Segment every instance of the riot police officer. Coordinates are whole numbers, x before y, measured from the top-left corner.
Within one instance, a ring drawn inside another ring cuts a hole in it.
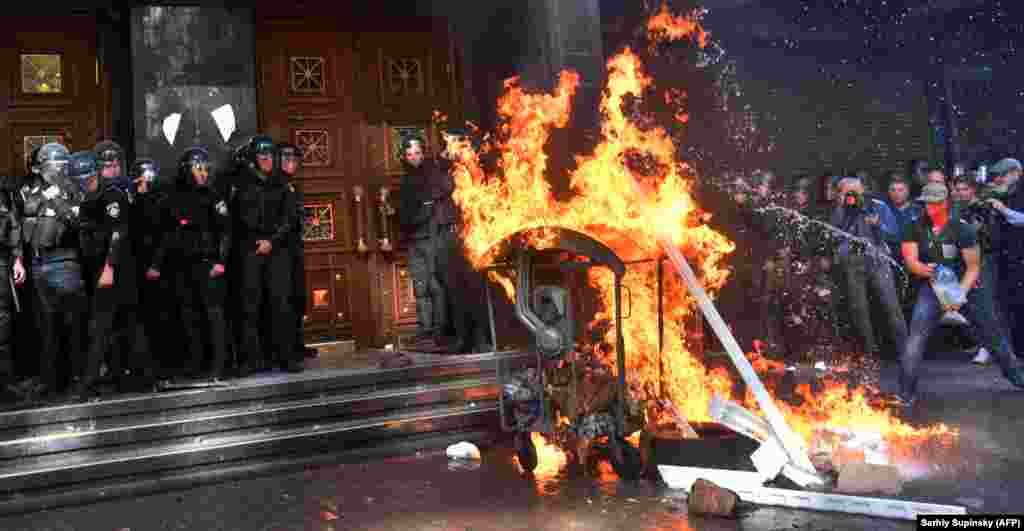
[[[242,167],[235,184],[236,191],[232,203],[235,221],[234,238],[237,246],[239,300],[241,304],[242,332],[240,354],[246,358],[240,372],[244,374],[255,368],[268,367],[275,362],[296,373],[303,369],[302,361],[294,358],[294,322],[291,305],[292,283],[290,277],[292,266],[288,245],[295,209],[293,196],[289,193],[279,167],[279,158],[272,140],[265,136],[256,136],[250,140],[241,154]],[[268,317],[269,327],[262,327],[264,312]],[[261,338],[261,330],[268,335]],[[263,345],[272,352],[264,351]]]
[[[155,370],[170,360],[170,345],[174,344],[174,338],[181,337],[178,328],[180,321],[175,310],[177,301],[168,287],[168,280],[164,278],[152,279],[145,278],[145,274],[152,266],[164,230],[162,210],[167,194],[156,188],[160,170],[154,159],[141,158],[134,161],[129,172],[132,182],[128,197],[133,197],[131,218],[134,229],[131,233],[136,255],[137,275],[139,279],[139,307],[143,309],[139,315],[140,332],[137,336],[148,344]]]
[[[293,287],[292,298],[296,332],[295,352],[305,357],[316,357],[316,350],[305,346],[303,330],[304,326],[304,316],[307,303],[306,294],[304,262],[304,243],[303,239],[304,219],[304,198],[297,175],[301,165],[303,155],[300,148],[290,143],[283,143],[277,146],[281,160],[281,171],[288,180],[289,191],[293,196],[295,209],[289,241],[289,250],[291,254]]]
[[[227,200],[211,186],[209,153],[204,147],[192,147],[185,151],[180,160],[175,191],[167,198],[164,210],[164,228],[160,246],[146,279],[155,281],[165,274],[171,275],[173,290],[177,296],[188,344],[187,376],[195,378],[208,375],[217,378],[221,377],[228,361],[227,330],[225,315],[226,282],[225,273],[231,250],[231,221]],[[212,353],[209,372],[204,371],[203,364],[205,359],[204,336],[208,337]]]
[[[22,186],[18,193],[23,217],[22,237],[26,251],[31,257],[31,273],[41,339],[39,378],[25,387],[26,391],[44,394],[58,391],[62,386],[62,376],[71,374],[70,363],[58,364],[58,361],[79,363],[82,340],[82,320],[85,302],[76,233],[79,210],[79,192],[70,186],[67,173],[70,154],[65,146],[54,142],[41,147],[37,153],[33,174]],[[60,352],[66,353],[67,360],[57,360]]]
[[[434,197],[437,184],[438,169],[434,161],[424,158],[425,143],[421,138],[411,137],[402,141],[401,161],[404,171],[400,184],[399,221],[404,238],[409,241],[409,271],[412,277],[417,319],[417,332],[412,341],[414,347],[431,348],[441,343],[447,315],[447,301],[435,267],[438,248],[438,229],[434,215]]]
[[[72,158],[72,174],[77,178],[83,198],[80,213],[80,231],[83,277],[90,303],[89,346],[81,381],[77,390],[84,393],[95,393],[101,366],[106,357],[110,376],[121,390],[126,385],[124,361],[131,363],[133,371],[149,376],[152,365],[142,358],[143,353],[133,351],[137,319],[138,289],[137,268],[133,244],[130,234],[130,207],[127,194],[114,185],[121,171],[121,156],[105,150],[102,142],[93,152],[76,153]],[[127,340],[117,334],[129,335]]]
[[[436,227],[437,252],[435,264],[435,274],[439,279],[448,304],[450,320],[455,333],[455,343],[445,349],[455,353],[491,351],[490,334],[484,320],[484,279],[471,265],[465,255],[463,242],[461,238],[461,214],[453,196],[455,185],[451,167],[459,145],[469,142],[468,132],[462,128],[449,129],[445,134],[446,147],[441,155],[432,191],[434,204],[433,223]]]
[[[9,387],[15,383],[16,375],[14,352],[13,324],[16,311],[20,310],[20,305],[15,305],[17,295],[15,286],[23,283],[26,275],[22,255],[21,221],[16,208],[11,190],[0,188],[0,393],[8,393]]]

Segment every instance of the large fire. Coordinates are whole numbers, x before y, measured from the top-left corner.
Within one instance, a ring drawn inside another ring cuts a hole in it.
[[[641,58],[628,47],[607,61],[608,83],[599,108],[603,116],[602,139],[592,154],[576,156],[576,168],[568,175],[574,197],[560,202],[552,194],[544,148],[552,129],[567,126],[571,103],[579,82],[579,74],[563,71],[551,94],[527,92],[516,77],[507,81],[497,107],[503,123],[489,147],[497,151],[497,174],[489,175],[467,143],[456,147],[455,199],[462,208],[467,257],[478,267],[488,264],[501,241],[522,230],[556,226],[579,231],[598,239],[627,259],[660,257],[659,235],[666,235],[693,264],[707,291],[717,293],[730,275],[721,260],[735,249],[732,242],[706,225],[710,215],[697,207],[690,190],[695,180],[694,169],[677,160],[675,147],[664,128],[640,129],[623,110],[624,98],[641,98],[653,80],[645,74]],[[708,404],[715,395],[733,396],[733,377],[723,369],[708,370],[699,356],[689,350],[682,333],[665,333],[659,354],[657,286],[654,264],[631,265],[623,283],[631,290],[631,317],[624,324],[628,383],[632,393],[651,393],[658,388],[689,420],[708,420]],[[945,426],[916,430],[868,403],[867,390],[834,382],[815,395],[808,387],[797,390],[804,400],[800,406],[778,403],[790,425],[809,442],[816,429],[827,427],[867,430],[893,437],[924,437],[949,431]],[[665,330],[681,330],[684,322],[695,317],[696,306],[681,280],[666,274],[663,286]],[[702,46],[707,35],[693,17],[673,17],[665,7],[647,25],[653,39],[693,38]],[[612,276],[597,270],[588,278],[604,303],[591,325],[612,320]],[[632,169],[628,161],[640,155],[645,161],[643,175]],[[615,345],[617,331],[611,326],[604,339],[607,345]],[[732,397],[752,408],[757,406],[751,398]],[[543,231],[530,243],[543,249]],[[511,282],[493,275],[511,295]],[[595,349],[595,353],[611,362],[613,354]],[[673,87],[665,97],[678,98],[682,91]]]

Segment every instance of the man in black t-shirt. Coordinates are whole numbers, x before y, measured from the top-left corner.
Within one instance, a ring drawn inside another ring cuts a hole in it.
[[[938,326],[944,311],[961,311],[970,322],[975,325],[981,342],[997,360],[1005,377],[1015,386],[1024,388],[1024,373],[1014,358],[1006,339],[998,327],[993,305],[992,294],[987,285],[976,286],[981,270],[981,253],[974,227],[959,218],[958,214],[950,209],[946,185],[934,183],[924,187],[920,200],[925,204],[926,215],[906,227],[903,234],[902,252],[907,268],[919,282],[907,343],[901,358],[900,392],[899,399],[908,406],[916,400],[917,384],[917,371],[923,358],[926,341]],[[960,275],[960,287],[966,295],[966,305],[953,304],[942,306],[929,283],[939,265],[947,266]]]

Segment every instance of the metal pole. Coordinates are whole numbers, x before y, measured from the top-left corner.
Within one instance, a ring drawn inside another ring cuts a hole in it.
[[[622,309],[621,305],[622,289],[622,278],[616,273],[614,282],[616,337],[617,367],[618,371],[618,404],[616,409],[618,426],[624,433],[625,425],[625,396],[626,398],[624,332],[622,328]]]
[[[663,257],[659,256],[656,263],[657,279],[657,307],[658,329],[658,366],[659,370],[658,391],[659,398],[665,399],[664,386],[664,366],[663,353],[664,331],[663,304]]]

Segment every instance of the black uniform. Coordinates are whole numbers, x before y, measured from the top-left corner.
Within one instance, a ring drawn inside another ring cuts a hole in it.
[[[289,235],[289,250],[292,260],[292,270],[293,288],[291,298],[295,321],[295,347],[296,357],[311,355],[315,355],[315,351],[307,352],[304,335],[304,318],[307,302],[305,279],[304,256],[304,242],[303,238],[305,210],[304,205],[304,196],[296,175],[292,175],[285,171],[287,161],[294,161],[296,174],[302,160],[302,150],[291,143],[283,143],[278,146],[278,151],[281,158],[282,173],[289,180],[288,187],[294,207],[294,212],[291,221],[291,231]]]
[[[297,361],[294,346],[294,322],[291,297],[293,288],[291,279],[292,263],[288,245],[295,208],[294,199],[278,170],[267,176],[262,176],[253,168],[243,168],[235,185],[236,189],[231,205],[235,222],[234,239],[237,251],[239,301],[241,305],[242,333],[240,354],[245,357],[245,372],[256,366],[265,366],[271,363],[290,364]],[[257,255],[257,249],[260,239],[271,242],[272,249],[269,255]],[[262,327],[264,311],[272,326]],[[260,346],[264,344],[275,352],[265,352]],[[261,330],[270,336],[261,342]]]
[[[17,295],[14,291],[12,268],[15,260],[22,256],[21,222],[16,210],[13,196],[9,190],[0,189],[0,385],[13,383],[16,373],[15,368],[13,326],[15,310],[14,299]]]
[[[13,329],[17,332],[13,334],[15,361],[15,371],[20,379],[28,379],[37,375],[38,368],[38,356],[35,354],[41,351],[41,334],[36,316],[36,307],[31,270],[31,253],[26,252],[27,248],[23,240],[18,244],[23,256],[23,264],[28,274],[24,283],[16,288],[20,310],[13,313]],[[36,147],[26,161],[27,173],[18,177],[13,177],[4,182],[4,187],[9,193],[20,222],[23,223],[23,214],[21,202],[21,187],[35,179],[32,167],[40,148]]]
[[[157,251],[162,241],[164,227],[162,210],[168,194],[158,191],[150,191],[145,194],[135,194],[131,216],[133,229],[131,236],[136,253],[137,275],[139,286],[139,319],[153,359],[154,367],[166,367],[172,363],[172,355],[178,357],[179,351],[176,347],[177,339],[181,337],[180,317],[177,307],[177,300],[169,277],[150,279],[146,277],[146,273],[154,264]]]
[[[89,327],[90,343],[84,374],[84,385],[92,384],[99,376],[100,366],[106,356],[110,354],[108,367],[115,380],[120,381],[126,367],[122,364],[127,361],[133,369],[148,371],[153,365],[139,357],[143,353],[130,351],[126,341],[114,341],[118,333],[134,333],[137,321],[138,289],[138,269],[130,229],[132,207],[127,194],[110,185],[96,196],[88,199],[81,206],[81,238],[83,276],[91,305],[91,315]],[[113,269],[113,284],[107,288],[99,285],[104,269],[108,265]]]
[[[292,228],[289,239],[289,248],[292,264],[292,303],[295,321],[295,352],[305,356],[304,317],[307,301],[305,281],[303,232],[304,226],[304,197],[302,191],[292,182],[289,186],[294,208],[294,212],[292,220]]]
[[[76,229],[78,220],[76,194],[67,187],[51,184],[34,174],[20,189],[19,198],[23,220],[22,239],[31,258],[31,272],[37,323],[40,329],[41,347],[39,355],[41,390],[54,391],[62,387],[61,377],[71,373],[62,371],[71,367],[58,366],[58,355],[64,352],[71,365],[81,362],[82,333],[86,299],[84,295]]]
[[[438,228],[434,214],[434,203],[441,172],[435,162],[428,159],[423,161],[418,168],[403,162],[406,171],[400,182],[400,203],[398,214],[403,237],[408,240],[408,267],[413,283],[417,321],[417,341],[441,335],[447,322],[447,300],[436,268],[439,248]]]
[[[457,341],[451,350],[458,352],[474,351],[483,352],[491,350],[489,328],[486,318],[484,279],[472,266],[465,255],[463,241],[460,234],[461,216],[457,205],[451,197],[455,187],[453,177],[447,164],[439,164],[434,189],[434,224],[436,228],[437,249],[435,270],[444,294]]]
[[[204,374],[205,347],[204,336],[208,338],[211,351],[210,374],[218,378],[226,367],[228,359],[228,332],[225,315],[226,281],[225,273],[215,273],[216,265],[227,267],[231,249],[231,221],[227,199],[210,186],[195,186],[189,173],[179,178],[176,190],[167,197],[163,210],[163,228],[161,242],[151,268],[161,272],[161,278],[170,278],[170,285],[177,298],[188,343],[187,373],[192,377]]]

